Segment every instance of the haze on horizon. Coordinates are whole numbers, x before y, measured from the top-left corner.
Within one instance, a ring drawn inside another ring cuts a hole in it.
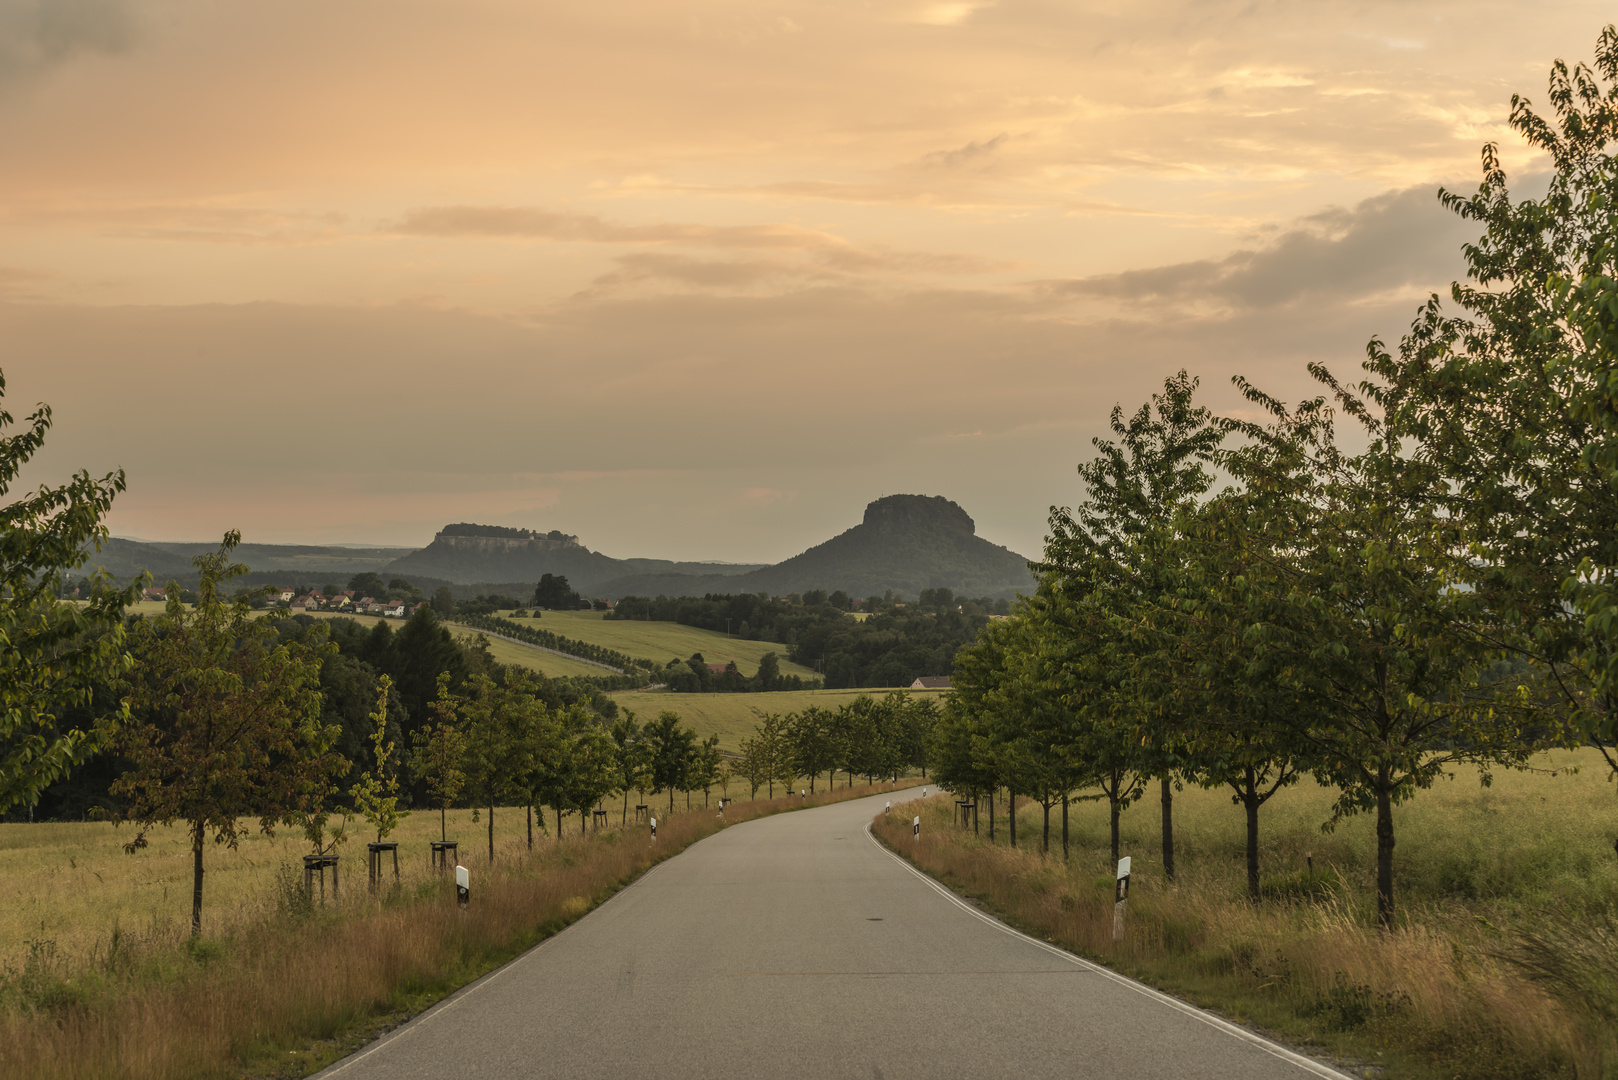
[[[421,545],[450,520],[562,530],[611,555],[775,562],[858,522],[867,501],[898,491],[943,495],[963,505],[985,538],[1037,556],[1049,506],[1082,498],[1074,472],[1117,401],[1132,409],[1181,366],[1201,377],[1210,405],[1235,410],[1232,373],[1292,400],[1309,391],[1308,360],[1353,374],[1372,335],[1395,341],[1422,300],[1461,274],[1460,246],[1474,231],[1438,206],[1437,187],[1475,188],[1481,144],[1494,140],[1523,192],[1540,166],[1504,125],[1514,91],[1542,104],[1552,60],[1586,60],[1611,12],[1591,2],[1406,4],[928,2],[524,4],[514,0],[203,3],[198,0],[0,0],[0,358],[14,415],[48,401],[58,423],[28,483],[124,467],[131,483],[110,519],[117,535],[202,541],[239,527],[250,542]]]

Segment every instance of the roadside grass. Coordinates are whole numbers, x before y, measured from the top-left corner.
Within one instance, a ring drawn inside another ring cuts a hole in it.
[[[189,934],[192,875],[189,839],[183,826],[154,828],[148,835],[149,847],[130,855],[122,849],[134,832],[102,822],[0,823],[0,980],[0,984],[46,959],[63,971],[91,967],[110,950],[138,941],[178,948]],[[272,839],[253,831],[235,850],[210,842],[205,850],[203,931],[208,938],[231,936],[260,919],[266,897],[273,897],[281,867],[299,866],[309,846],[297,829],[280,828]],[[399,842],[400,870],[407,884],[428,875],[429,842],[440,836],[439,812],[418,807],[388,838]],[[451,809],[446,815],[448,838],[459,840],[461,862],[474,870],[488,866],[487,819],[481,812],[476,823],[471,809]],[[339,879],[344,902],[361,898],[366,882],[365,822],[359,819],[350,828],[350,841],[340,847]],[[527,850],[524,807],[500,807],[495,813],[496,862],[525,857]],[[559,832],[553,810],[544,810],[544,830],[535,825],[536,844],[553,842]],[[579,837],[580,817],[573,813],[561,825],[562,840]],[[603,805],[613,826],[620,822],[623,800],[607,799]],[[743,805],[750,801],[744,782],[732,780],[728,789]],[[644,800],[666,812],[666,796],[647,795]],[[702,792],[692,795],[693,810],[703,808]],[[686,810],[684,798],[676,796],[677,814]],[[710,797],[715,804],[723,791],[716,785]],[[639,797],[631,791],[629,818]]]
[[[643,722],[666,710],[674,711],[701,736],[719,734],[721,749],[739,752],[742,740],[752,737],[761,717],[768,712],[787,713],[802,710],[812,705],[833,710],[865,694],[878,698],[890,692],[890,688],[845,689],[756,693],[691,693],[620,691],[607,695],[621,707],[634,710]],[[949,691],[910,691],[920,696],[940,697]]]
[[[151,932],[112,932],[84,958],[35,949],[0,975],[0,1075],[12,1080],[115,1077],[131,1080],[170,1080],[177,1077],[293,1077],[309,1075],[573,922],[663,859],[729,825],[779,812],[897,790],[915,781],[842,789],[810,799],[784,798],[732,804],[723,817],[713,810],[660,815],[658,840],[651,841],[644,826],[614,827],[583,837],[570,830],[541,840],[532,854],[512,829],[493,865],[473,854],[462,831],[462,863],[472,868],[472,904],[465,913],[457,909],[452,881],[433,874],[417,859],[403,860],[400,882],[372,895],[362,874],[349,873],[341,902],[310,903],[291,858],[268,866],[255,896],[243,891],[230,927],[193,943],[168,924]]]
[[[1057,807],[1049,855],[1041,853],[1041,807],[1019,806],[1017,850],[1010,849],[1003,810],[991,845],[985,806],[977,835],[953,823],[950,796],[926,800],[920,843],[911,837],[910,815],[878,816],[872,829],[889,847],[1020,928],[1279,1038],[1394,1077],[1473,1079],[1618,1076],[1618,859],[1613,850],[1618,807],[1594,752],[1548,754],[1535,763],[1544,768],[1584,766],[1578,774],[1498,772],[1490,789],[1465,772],[1396,809],[1396,896],[1401,916],[1394,932],[1380,934],[1374,920],[1374,822],[1355,818],[1322,835],[1331,795],[1309,782],[1286,792],[1262,814],[1264,903],[1246,902],[1242,812],[1220,793],[1191,789],[1175,795],[1176,880],[1162,875],[1158,800],[1153,796],[1124,813],[1122,851],[1133,859],[1126,938],[1113,942],[1113,882],[1105,804],[1078,804],[1070,810],[1070,860],[1062,862]]]
[[[673,659],[685,660],[699,651],[709,663],[726,663],[734,660],[744,676],[753,677],[765,652],[774,652],[779,660],[781,673],[806,678],[816,678],[815,671],[786,660],[787,646],[772,642],[754,641],[670,622],[605,619],[600,611],[544,611],[539,622],[543,628],[557,634],[660,663]],[[500,617],[510,617],[511,612],[498,612]]]

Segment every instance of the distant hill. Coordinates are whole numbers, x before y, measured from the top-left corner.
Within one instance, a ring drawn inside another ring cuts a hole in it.
[[[939,496],[892,495],[868,504],[862,523],[777,565],[729,564],[612,557],[587,549],[575,535],[463,523],[446,525],[424,549],[303,545],[242,544],[235,556],[255,571],[244,584],[342,583],[361,571],[375,570],[387,577],[402,577],[427,590],[447,582],[459,599],[487,591],[525,597],[544,573],[565,575],[575,589],[594,597],[766,593],[777,595],[820,589],[845,591],[857,598],[892,590],[912,599],[924,588],[947,587],[967,596],[1001,598],[1032,589],[1026,558],[976,536],[974,520],[957,504]],[[194,580],[190,557],[217,547],[207,543],[145,542],[114,538],[89,560],[124,581],[148,570],[157,582]]]
[[[881,594],[889,589],[912,598],[925,588],[947,587],[967,596],[1001,598],[1032,590],[1033,580],[1025,557],[975,536],[975,521],[957,504],[940,496],[892,495],[868,504],[861,524],[788,560],[743,574],[720,577],[704,575],[642,574],[605,581],[595,587],[597,594],[615,598],[625,595],[701,595],[712,592],[739,593],[764,592],[779,595],[816,589],[843,590],[856,598]]]
[[[594,595],[604,595],[599,584],[608,580],[643,574],[684,574],[723,577],[759,569],[760,564],[697,563],[638,558],[618,559],[588,549],[574,536],[555,531],[543,534],[536,531],[461,523],[444,527],[426,548],[406,554],[387,565],[387,574],[424,575],[455,582],[537,582],[545,572],[566,576],[573,588]]]
[[[261,584],[271,581],[345,582],[354,574],[369,570],[377,572],[413,548],[295,545],[241,544],[234,550],[234,559],[249,566],[255,572],[244,584]],[[100,565],[118,581],[128,581],[148,571],[159,586],[175,579],[189,584],[196,576],[191,560],[196,555],[217,550],[218,542],[157,542],[110,538],[98,553],[91,551],[85,568],[74,573],[75,577]]]

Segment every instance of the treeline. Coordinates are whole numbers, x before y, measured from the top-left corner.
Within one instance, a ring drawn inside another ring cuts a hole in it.
[[[754,796],[764,787],[773,799],[775,783],[789,788],[800,777],[807,777],[812,793],[821,774],[826,774],[828,788],[834,785],[837,772],[845,772],[851,787],[855,776],[865,776],[868,783],[880,778],[895,779],[914,767],[925,777],[930,760],[939,714],[935,701],[895,690],[878,700],[864,694],[834,710],[813,706],[798,713],[763,713],[754,736],[743,741],[741,754],[731,766],[734,774],[748,781]]]
[[[949,674],[956,650],[973,641],[992,616],[1006,614],[1010,609],[1007,600],[957,598],[949,588],[923,589],[918,601],[907,601],[893,593],[868,598],[859,604],[866,617],[860,622],[836,601],[847,601],[846,595],[819,591],[779,598],[749,594],[670,598],[625,597],[605,618],[673,622],[756,641],[782,643],[788,660],[823,673],[823,684],[829,688],[906,686],[919,677]]]
[[[1521,767],[1547,747],[1595,746],[1618,774],[1618,327],[1618,222],[1607,207],[1618,165],[1603,147],[1616,133],[1608,92],[1584,69],[1553,76],[1554,125],[1520,104],[1511,123],[1556,164],[1546,199],[1513,203],[1491,146],[1476,196],[1445,195],[1446,205],[1487,229],[1466,251],[1472,283],[1453,287],[1454,315],[1433,298],[1394,351],[1372,340],[1361,383],[1351,385],[1312,364],[1322,394],[1290,407],[1238,377],[1249,415],[1218,419],[1192,401],[1196,383],[1182,372],[1130,417],[1114,409],[1113,434],[1079,470],[1088,494],[1076,511],[1054,511],[1037,591],[955,658],[955,694],[940,730],[936,775],[969,797],[1009,789],[1043,804],[1048,850],[1051,810],[1081,792],[1111,804],[1116,858],[1118,811],[1157,784],[1163,804],[1165,870],[1173,875],[1172,782],[1227,788],[1246,813],[1249,893],[1259,900],[1258,839],[1262,806],[1304,775],[1337,793],[1327,827],[1362,811],[1376,815],[1378,922],[1393,925],[1396,808],[1467,762],[1482,770]],[[1618,81],[1618,36],[1607,30],[1598,67]],[[1340,440],[1339,415],[1354,429]]]

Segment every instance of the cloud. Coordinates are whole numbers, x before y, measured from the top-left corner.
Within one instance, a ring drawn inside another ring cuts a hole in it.
[[[1151,305],[1160,312],[1162,302],[1201,308],[1262,309],[1327,298],[1350,301],[1451,280],[1464,270],[1459,248],[1476,235],[1476,228],[1439,206],[1433,189],[1425,185],[1372,197],[1349,209],[1335,208],[1306,217],[1261,247],[1241,249],[1226,256],[1082,278],[1039,282],[1034,287],[1055,297],[1114,299],[1128,304]]]
[[[0,0],[0,86],[33,76],[84,53],[116,54],[127,50],[134,38],[133,5],[125,0]]]
[[[953,168],[972,163],[992,155],[1009,137],[1005,132],[981,143],[974,141],[954,150],[933,152],[924,156],[923,163],[933,167]]]
[[[776,280],[826,280],[853,275],[922,273],[952,275],[989,273],[1014,267],[1015,262],[960,253],[895,250],[884,247],[863,248],[833,234],[789,224],[722,226],[681,223],[638,225],[614,224],[592,215],[524,207],[449,206],[414,209],[389,227],[400,235],[454,238],[532,239],[567,242],[699,248],[726,251],[769,253],[764,257],[701,259],[660,251],[645,251],[616,258],[617,269],[596,278],[579,298],[634,283],[662,280],[695,287],[745,288]]]

